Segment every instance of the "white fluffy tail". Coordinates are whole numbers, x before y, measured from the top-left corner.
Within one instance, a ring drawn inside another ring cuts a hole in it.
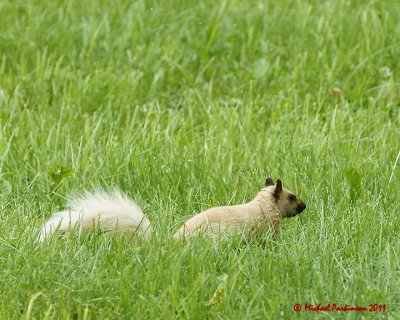
[[[82,197],[71,199],[68,204],[69,210],[54,213],[52,217],[46,222],[41,231],[39,240],[42,241],[57,230],[64,232],[77,228],[89,229],[97,226],[102,229],[111,230],[127,230],[141,233],[147,238],[152,231],[149,220],[145,216],[139,206],[125,194],[120,191],[116,190],[110,193],[98,190],[94,192],[86,191]]]

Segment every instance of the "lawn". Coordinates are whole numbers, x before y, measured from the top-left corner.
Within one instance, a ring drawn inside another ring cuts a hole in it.
[[[0,4],[0,267],[0,319],[244,319],[345,318],[398,319],[400,315],[400,6],[398,1],[297,0],[267,1],[191,1],[64,0],[44,1],[3,0]],[[307,209],[299,217],[283,220],[280,236],[260,242],[238,236],[177,242],[170,237],[187,218],[211,206],[235,204],[251,200],[269,176],[279,179],[307,203]],[[142,206],[158,235],[149,240],[97,231],[54,238],[42,244],[37,243],[38,231],[52,212],[64,208],[67,194],[98,186],[107,189],[119,186]],[[370,304],[385,305],[385,312],[305,311],[306,304],[335,305],[368,308]],[[303,306],[301,312],[294,312],[295,303]]]

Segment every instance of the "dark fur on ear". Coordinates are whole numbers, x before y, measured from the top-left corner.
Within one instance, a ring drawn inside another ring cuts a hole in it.
[[[279,196],[282,191],[282,182],[279,178],[277,181],[277,182],[274,192],[274,196],[275,198],[279,198]]]
[[[268,177],[265,182],[265,185],[266,187],[274,185],[274,180],[273,182],[272,178]]]

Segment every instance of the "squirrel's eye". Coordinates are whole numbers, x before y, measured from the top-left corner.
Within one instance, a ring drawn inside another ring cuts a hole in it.
[[[294,195],[289,195],[289,200],[291,201],[295,201],[296,200],[296,196]]]

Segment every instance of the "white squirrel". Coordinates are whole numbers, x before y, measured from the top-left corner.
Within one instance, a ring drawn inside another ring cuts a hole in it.
[[[201,234],[213,236],[238,230],[248,230],[252,232],[266,232],[272,227],[275,232],[279,231],[281,219],[287,217],[292,217],[300,213],[306,208],[306,204],[290,191],[282,187],[282,180],[277,180],[276,186],[271,178],[267,178],[263,189],[250,202],[243,204],[210,208],[194,216],[185,222],[172,237],[179,239]],[[106,230],[114,230],[131,231],[143,235],[146,239],[153,233],[150,222],[144,214],[141,208],[125,194],[118,190],[108,193],[99,190],[92,192],[87,191],[80,197],[71,199],[68,203],[69,210],[57,212],[45,223],[41,230],[39,240],[42,241],[57,230],[61,232],[67,232],[76,228],[89,229],[96,227]]]

